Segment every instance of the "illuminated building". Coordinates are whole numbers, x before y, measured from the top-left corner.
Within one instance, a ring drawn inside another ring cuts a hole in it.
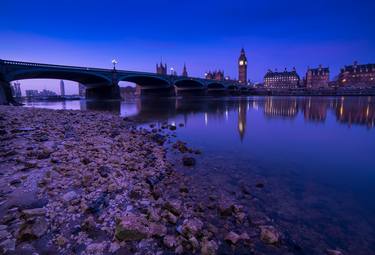
[[[347,66],[341,69],[338,79],[338,82],[339,86],[346,87],[368,87],[375,86],[375,64],[370,64],[360,65],[355,61],[353,65]]]
[[[242,47],[241,52],[238,61],[239,76],[238,81],[240,84],[245,85],[247,84],[247,57],[246,57],[244,49]]]
[[[317,68],[312,68],[314,69],[309,68],[307,71],[306,76],[306,87],[309,88],[327,88],[329,83],[329,69],[328,67],[324,68],[321,65]]]
[[[284,71],[285,72],[281,72],[273,71],[269,70],[264,77],[264,86],[267,88],[286,88],[288,89],[293,88],[297,88],[299,84],[300,78],[298,74],[297,73],[295,68],[294,67],[292,71],[287,71],[286,67]]]

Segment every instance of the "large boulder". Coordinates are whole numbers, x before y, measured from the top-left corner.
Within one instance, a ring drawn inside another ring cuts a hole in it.
[[[192,218],[192,219],[185,219],[182,225],[182,234],[187,237],[196,236],[200,234],[202,230],[203,226],[203,222],[196,218]]]

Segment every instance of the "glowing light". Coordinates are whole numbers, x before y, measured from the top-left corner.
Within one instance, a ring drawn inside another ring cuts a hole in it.
[[[206,112],[204,116],[205,120],[205,124],[207,127],[208,123],[208,115]]]

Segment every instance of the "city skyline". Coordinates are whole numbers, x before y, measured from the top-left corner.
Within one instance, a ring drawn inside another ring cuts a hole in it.
[[[363,64],[372,63],[375,58],[375,37],[371,30],[375,20],[371,13],[375,6],[372,1],[364,1],[360,4],[347,1],[311,1],[302,3],[297,1],[282,2],[270,1],[263,3],[250,3],[246,1],[237,1],[229,3],[222,1],[206,1],[202,4],[195,1],[172,3],[166,1],[137,3],[131,2],[108,1],[105,6],[87,1],[77,1],[73,4],[68,1],[56,3],[52,6],[47,2],[42,0],[17,4],[9,0],[5,0],[2,6],[4,14],[0,19],[0,35],[2,39],[0,58],[25,61],[111,68],[111,59],[116,58],[120,69],[154,72],[155,65],[161,59],[180,74],[185,62],[190,76],[202,77],[207,70],[224,70],[231,78],[238,79],[237,61],[240,48],[245,48],[248,59],[248,78],[253,81],[261,82],[268,69],[279,70],[296,68],[298,73],[304,74],[308,66],[315,67],[321,64],[330,68],[331,78],[338,74],[341,67],[352,64],[355,60]],[[43,89],[40,81],[20,81],[29,88]],[[100,19],[89,14],[99,11],[103,14]],[[66,82],[67,94],[71,93],[72,83]],[[47,89],[56,89],[48,85]],[[79,12],[83,8],[88,11]],[[62,16],[56,17],[56,13]]]

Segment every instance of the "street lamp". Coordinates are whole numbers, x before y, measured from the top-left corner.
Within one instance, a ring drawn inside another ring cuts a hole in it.
[[[174,75],[174,68],[172,67],[170,68],[171,74],[172,75]]]
[[[113,66],[113,70],[116,70],[116,64],[119,62],[115,59],[113,59],[112,62]]]

